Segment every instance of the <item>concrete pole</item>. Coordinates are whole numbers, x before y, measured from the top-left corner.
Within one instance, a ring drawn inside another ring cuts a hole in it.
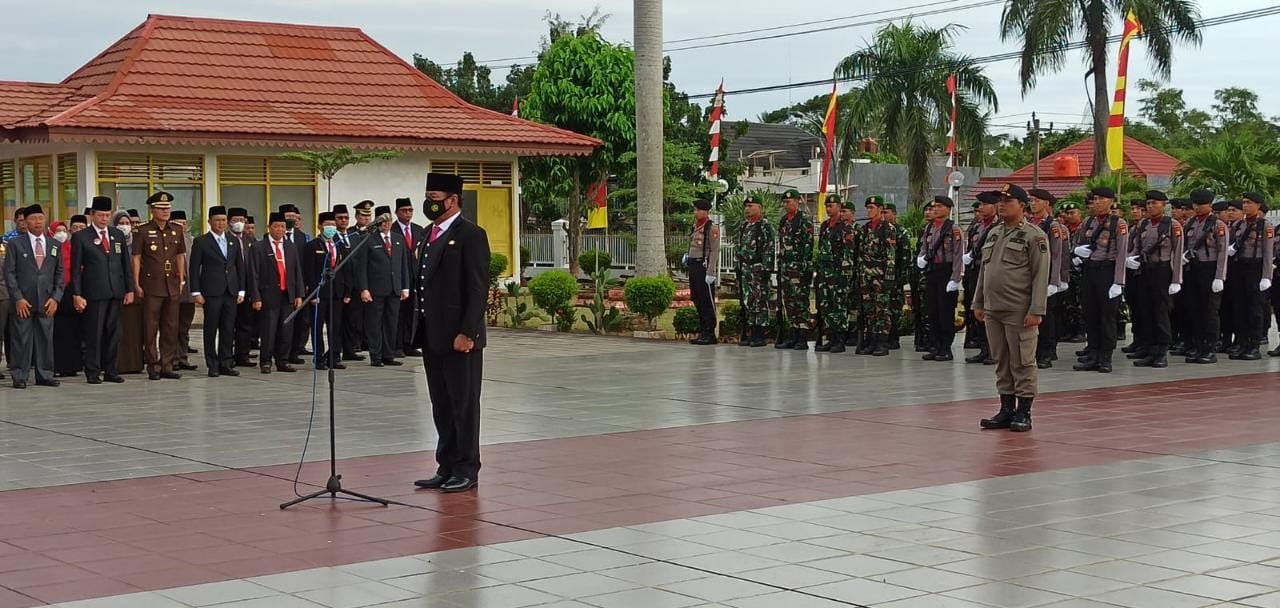
[[[662,0],[633,0],[634,10],[635,72],[637,161],[637,245],[636,276],[658,276],[667,274],[663,204],[663,105]]]

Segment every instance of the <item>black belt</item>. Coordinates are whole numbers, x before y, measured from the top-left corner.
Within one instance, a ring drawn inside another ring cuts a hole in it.
[[[1260,258],[1254,258],[1252,259],[1235,259],[1231,260],[1231,263],[1239,265],[1244,265],[1255,266],[1253,265],[1261,266],[1263,260]]]
[[[690,263],[696,263],[705,265],[705,261],[704,259],[694,258],[689,258],[688,261]]]
[[[1115,260],[1110,260],[1096,261],[1086,260],[1083,264],[1083,268],[1097,268],[1114,267],[1115,263]]]
[[[1170,263],[1167,259],[1163,261],[1147,261],[1142,263],[1142,267],[1145,268],[1168,267]]]

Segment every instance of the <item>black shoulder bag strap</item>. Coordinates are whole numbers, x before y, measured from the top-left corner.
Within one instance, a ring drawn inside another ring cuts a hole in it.
[[[1211,214],[1204,222],[1203,229],[1196,242],[1191,249],[1193,253],[1198,250],[1206,244],[1208,236],[1213,232],[1219,219],[1216,216]],[[1205,253],[1208,253],[1207,248]]]
[[[1172,219],[1168,217],[1163,217],[1157,231],[1157,240],[1150,245],[1143,248],[1141,255],[1143,262],[1155,251],[1160,247],[1162,243],[1170,237]]]
[[[1110,231],[1112,234],[1112,240],[1114,240],[1116,232],[1118,228],[1119,216],[1110,216],[1106,223],[1099,223],[1091,235],[1089,243],[1090,248],[1096,248],[1097,243],[1101,235],[1105,231]]]
[[[712,222],[709,218],[703,228],[704,235],[703,256],[704,265],[710,266],[708,258],[709,252],[709,243],[711,235]]]
[[[939,230],[937,236],[937,240],[930,248],[926,260],[930,261],[936,257],[945,243],[951,238],[951,234],[954,226],[952,220],[948,219],[943,224]]]

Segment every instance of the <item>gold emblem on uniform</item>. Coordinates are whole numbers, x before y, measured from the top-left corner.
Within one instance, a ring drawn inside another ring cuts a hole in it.
[[[153,243],[153,244],[150,245],[150,251],[154,252],[158,251],[158,245],[157,245]]]

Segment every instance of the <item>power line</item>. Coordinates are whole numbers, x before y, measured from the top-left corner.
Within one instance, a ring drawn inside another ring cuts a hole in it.
[[[1264,8],[1224,15],[1199,21],[1197,27],[1204,28],[1251,20],[1280,14],[1280,4]],[[726,91],[725,95],[739,95],[831,85],[833,78],[756,87]],[[976,65],[1002,62],[1021,58],[1024,54],[1020,51],[1014,51],[999,54],[970,58],[969,62]],[[1044,54],[1088,48],[1089,42],[1082,40],[1063,45],[1059,48],[1043,51],[1037,54]],[[922,67],[900,70],[883,74],[892,76],[911,74],[946,66],[941,63]],[[703,99],[713,97],[713,93],[688,95],[688,99]],[[835,78],[836,81],[845,83],[868,80],[863,78]],[[1123,35],[1113,35],[1107,38],[1107,43],[1118,42]],[[1172,33],[1173,27],[1164,30]]]
[[[943,8],[918,13],[910,12],[896,16],[855,23],[845,24],[744,39],[667,49],[663,52],[672,52],[731,45],[804,35],[892,22],[900,19],[936,15],[1000,4],[1005,0],[983,0],[965,5]],[[664,45],[707,40],[828,23],[931,7],[963,1],[964,0],[939,0],[931,2],[890,9],[798,23],[664,41]],[[500,69],[512,66],[495,66],[493,64],[539,59],[537,55],[479,60],[478,64]]]

